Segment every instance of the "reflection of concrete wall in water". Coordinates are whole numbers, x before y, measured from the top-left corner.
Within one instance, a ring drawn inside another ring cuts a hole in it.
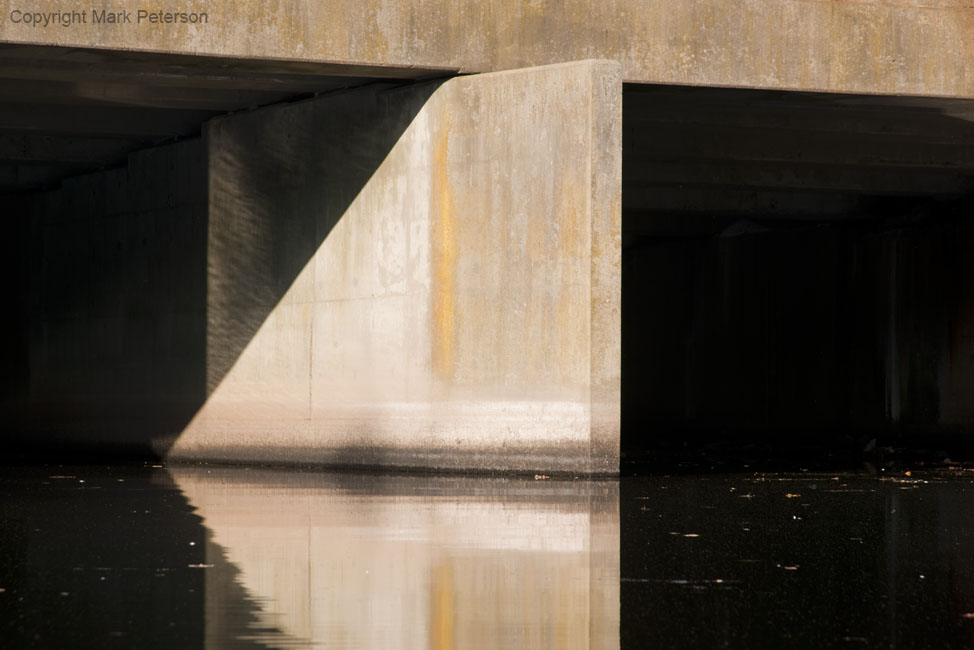
[[[318,644],[363,647],[515,647],[618,648],[619,553],[618,487],[617,483],[543,484],[501,480],[352,477],[327,477],[307,474],[255,473],[253,482],[241,481],[228,471],[178,468],[169,470],[230,560],[241,569],[240,580],[265,611],[263,622],[279,628],[290,636]],[[221,612],[206,612],[212,625]]]

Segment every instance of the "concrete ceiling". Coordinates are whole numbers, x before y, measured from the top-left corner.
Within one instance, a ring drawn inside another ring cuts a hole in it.
[[[409,80],[444,74],[417,68],[383,68],[282,61],[256,61],[225,58],[42,46],[0,44],[0,193],[12,193],[53,186],[66,177],[121,164],[130,152],[163,142],[198,135],[204,121],[218,115],[307,97],[378,80]]]
[[[642,212],[672,214],[683,223],[685,214],[764,214],[792,217],[854,214],[865,196],[968,196],[974,185],[974,100],[627,84],[624,95],[624,207],[630,217]],[[63,178],[123,163],[129,153],[149,146],[199,134],[202,123],[215,116],[383,80],[402,82],[446,74],[441,70],[358,66],[275,60],[260,60],[32,45],[0,44],[0,194],[56,186]]]
[[[974,195],[974,99],[894,96],[673,86],[626,85],[623,103],[623,205],[628,231],[659,235],[717,232],[741,218],[799,221],[829,221],[902,214],[933,201],[942,204],[968,200]]]

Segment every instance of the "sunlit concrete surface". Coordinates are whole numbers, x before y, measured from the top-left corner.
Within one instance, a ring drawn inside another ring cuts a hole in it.
[[[621,284],[621,84],[614,63],[586,62],[452,79],[442,84],[397,90],[355,92],[214,120],[207,127],[209,190],[207,277],[207,400],[188,426],[162,448],[170,458],[475,469],[614,473],[618,470]]]
[[[227,586],[213,582],[233,578],[259,606],[260,627],[278,631],[263,640],[271,645],[292,643],[301,647],[389,648],[619,648],[619,553],[618,482],[557,482],[526,480],[358,476],[174,466],[167,470],[211,534],[205,564],[233,563],[240,574],[208,572],[207,593],[229,593]],[[207,601],[205,647],[222,647],[232,632],[220,601]]]
[[[874,93],[974,96],[974,76],[969,65],[974,58],[974,10],[966,0],[744,0],[685,0],[539,1],[506,0],[485,4],[481,0],[405,2],[378,0],[300,0],[271,4],[256,1],[218,0],[198,4],[164,0],[152,4],[151,12],[206,12],[205,21],[156,23],[147,15],[140,20],[135,2],[119,2],[113,9],[130,12],[128,24],[95,23],[91,5],[83,0],[21,2],[5,0],[0,5],[0,41],[221,56],[248,59],[281,59],[339,66],[410,67],[468,72],[484,72],[594,58],[620,61],[626,81]],[[40,27],[11,11],[41,12]],[[86,11],[85,22],[70,17],[72,11]],[[60,12],[44,27],[44,12]]]

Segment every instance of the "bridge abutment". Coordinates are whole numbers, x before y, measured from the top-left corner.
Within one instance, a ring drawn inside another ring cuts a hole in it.
[[[393,89],[378,86],[214,120],[204,133],[209,155],[207,402],[167,452],[175,458],[472,469],[613,473],[618,469],[621,281],[621,80],[618,64],[593,61],[466,77]]]

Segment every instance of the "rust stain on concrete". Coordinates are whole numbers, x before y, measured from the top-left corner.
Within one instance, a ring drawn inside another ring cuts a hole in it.
[[[430,644],[431,650],[448,650],[455,647],[454,620],[456,618],[453,606],[455,600],[454,589],[454,579],[451,566],[446,563],[435,568],[432,589],[431,633]]]
[[[567,169],[562,172],[560,185],[561,189],[560,202],[558,208],[558,248],[561,256],[568,259],[577,258],[584,253],[583,228],[585,209],[579,204],[584,202],[584,197],[578,196],[578,187],[585,187],[574,175],[575,170]]]
[[[449,115],[445,115],[442,129],[435,137],[433,157],[432,205],[437,207],[433,215],[434,221],[432,229],[432,317],[433,334],[432,363],[435,374],[441,379],[453,378],[455,342],[455,276],[458,253],[455,214],[448,170],[448,151],[450,128]]]

